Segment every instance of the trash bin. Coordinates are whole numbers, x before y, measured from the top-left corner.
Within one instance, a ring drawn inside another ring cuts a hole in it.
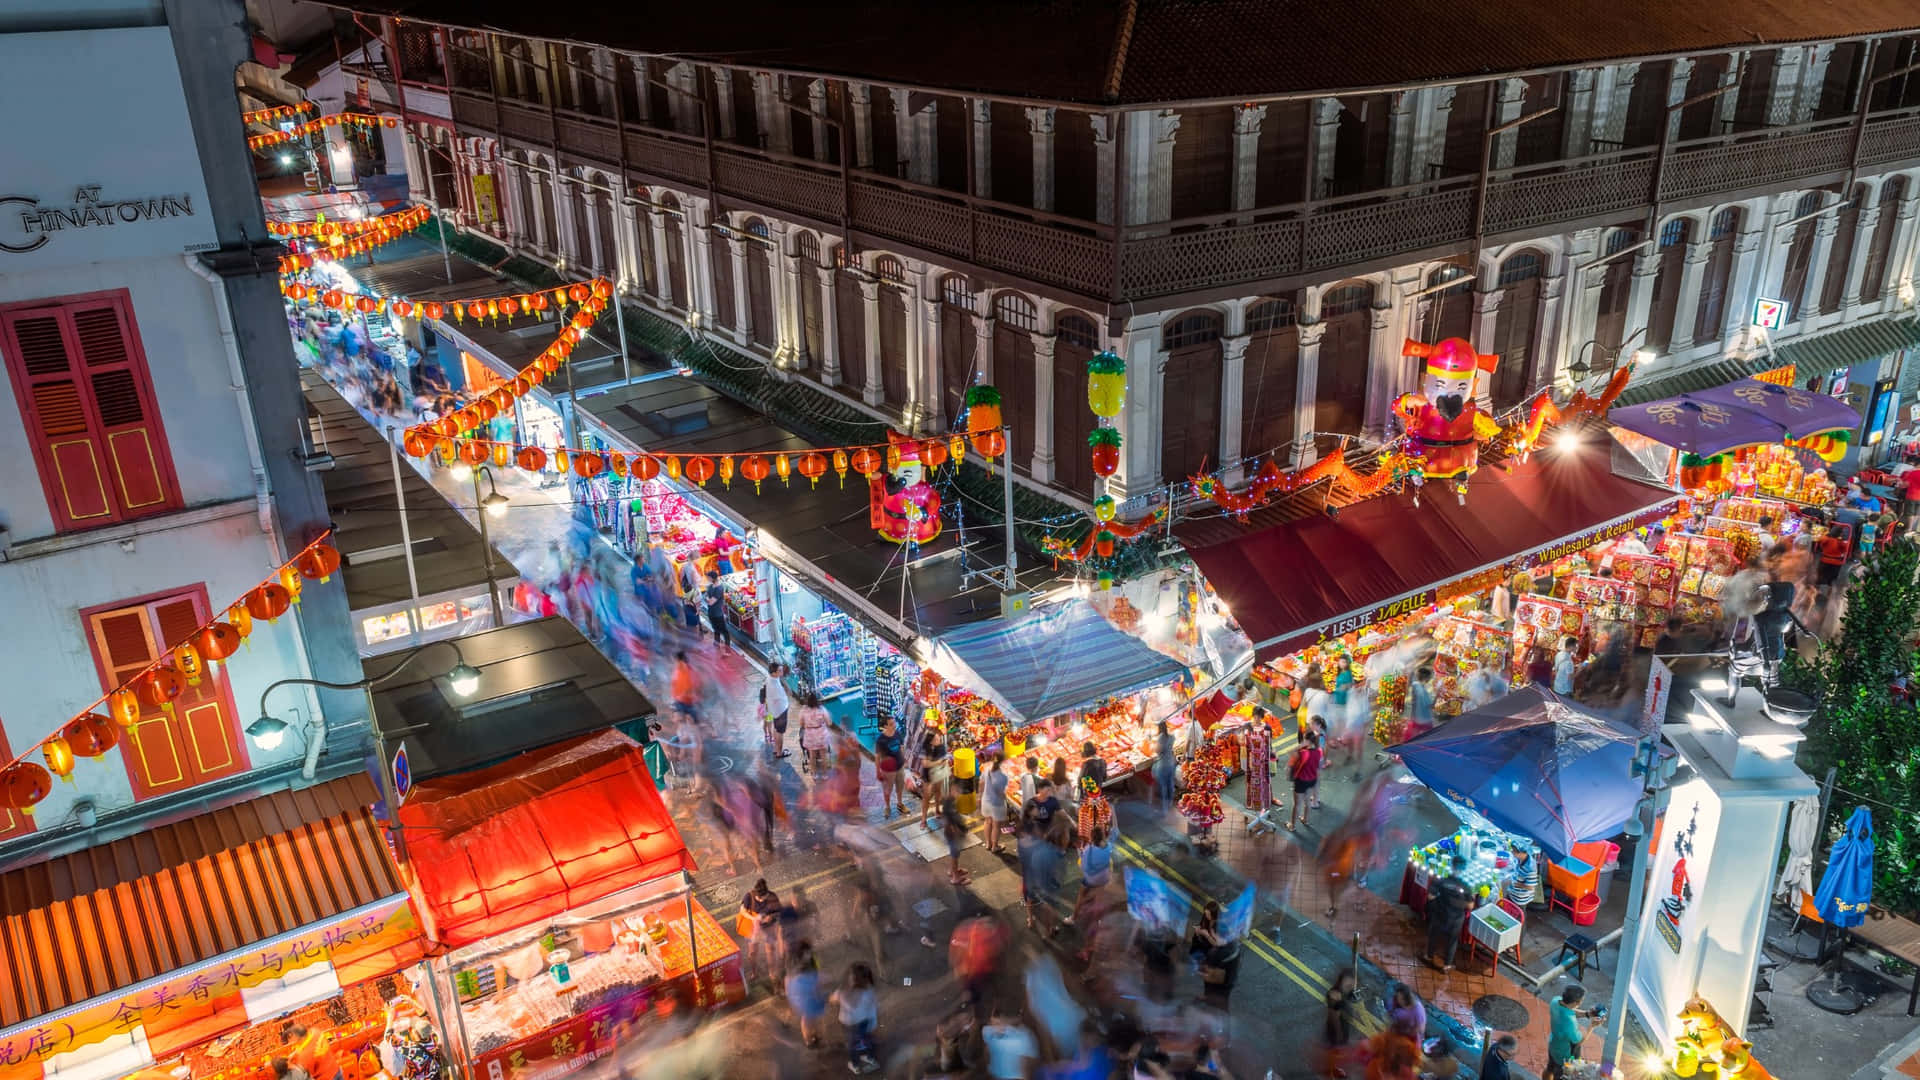
[[[1619,867],[1620,846],[1609,841],[1606,846],[1606,853],[1601,863],[1597,879],[1595,895],[1600,903],[1605,903],[1609,896],[1610,885]]]

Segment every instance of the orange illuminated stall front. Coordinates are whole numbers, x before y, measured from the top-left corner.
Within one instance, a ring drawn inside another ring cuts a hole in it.
[[[410,885],[429,936],[447,950],[431,962],[434,994],[449,1047],[471,1078],[533,1080],[564,1073],[605,1054],[658,1007],[707,1006],[745,997],[738,947],[691,894],[689,872],[696,868],[632,739],[611,730],[531,751],[490,769],[428,781],[415,787],[397,817],[408,839]]]

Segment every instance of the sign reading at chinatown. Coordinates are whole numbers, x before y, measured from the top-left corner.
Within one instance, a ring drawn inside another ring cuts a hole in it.
[[[269,980],[322,963],[331,963],[342,986],[385,974],[424,956],[419,930],[408,897],[397,896],[328,924],[318,924],[230,953],[218,960],[178,971],[0,1033],[0,1080],[36,1080],[44,1075],[43,1063],[55,1055],[70,1052],[172,1017],[183,1010],[201,1008]]]
[[[0,196],[0,222],[11,224],[13,228],[0,228],[0,251],[21,254],[34,251],[51,242],[57,233],[90,228],[100,228],[196,215],[192,194],[182,193],[122,199],[102,199],[100,184],[78,186],[69,205],[50,205],[33,196],[14,194]],[[216,244],[191,245],[195,249],[212,249]]]

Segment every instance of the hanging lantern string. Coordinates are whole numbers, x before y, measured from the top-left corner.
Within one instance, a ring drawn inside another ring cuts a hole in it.
[[[207,620],[164,649],[147,665],[104,693],[92,703],[72,715],[75,721],[102,708],[120,691],[132,691],[145,675],[165,665],[180,647],[191,642],[199,635],[224,619],[234,606],[244,603],[249,595],[268,585],[279,586],[283,575],[290,569],[298,573],[303,572],[300,565],[308,556],[326,548],[335,561],[338,557],[328,542],[334,532],[330,528],[278,567],[273,574],[245,592],[226,608],[221,609]],[[66,725],[62,725],[31,745],[0,766],[0,773],[37,752],[50,739],[61,734]]]
[[[270,106],[243,112],[241,117],[243,124],[264,124],[273,123],[317,110],[317,104],[310,100],[302,100],[290,105]]]
[[[342,126],[355,127],[375,127],[396,128],[399,122],[396,118],[353,113],[338,113],[297,124],[290,128],[249,136],[247,140],[250,150],[290,142],[329,128]]]
[[[290,238],[326,238],[334,235],[357,237],[385,230],[394,234],[393,239],[424,224],[431,216],[431,208],[422,206],[362,219],[335,218],[300,221],[269,220],[266,225],[271,235]]]

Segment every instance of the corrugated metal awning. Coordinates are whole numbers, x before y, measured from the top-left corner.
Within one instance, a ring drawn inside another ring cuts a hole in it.
[[[1854,324],[1833,331],[1787,341],[1771,351],[1694,366],[1674,374],[1633,381],[1615,403],[1619,406],[1636,405],[1724,385],[1774,369],[1794,365],[1796,382],[1803,386],[1806,378],[1867,361],[1920,344],[1920,320],[1906,319],[1882,319]]]
[[[0,1030],[405,893],[370,806],[379,796],[368,776],[356,774],[303,790],[280,792],[154,828],[135,836],[0,875]]]

